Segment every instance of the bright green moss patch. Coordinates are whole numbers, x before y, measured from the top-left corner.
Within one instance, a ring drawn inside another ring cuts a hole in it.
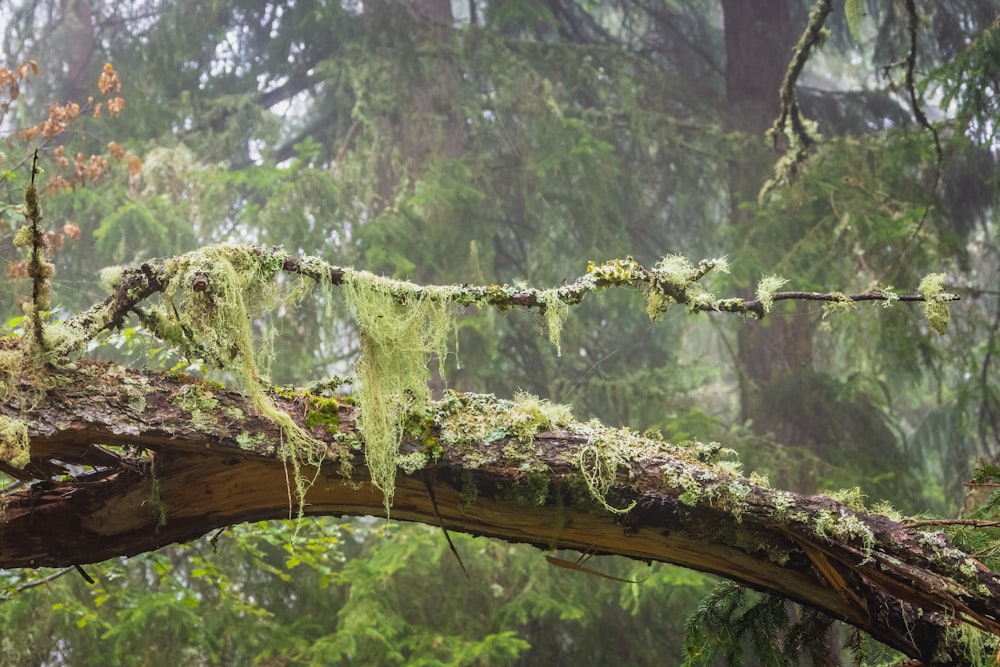
[[[336,399],[313,395],[309,395],[306,400],[305,423],[307,427],[322,426],[330,433],[337,431],[340,423],[340,416],[339,412],[340,402]]]

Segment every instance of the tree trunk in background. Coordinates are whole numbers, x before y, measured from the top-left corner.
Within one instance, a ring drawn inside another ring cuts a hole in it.
[[[96,48],[92,24],[92,9],[90,3],[85,0],[62,0],[59,21],[52,30],[51,39],[60,60],[63,69],[61,85],[55,91],[58,97],[52,101],[87,100],[87,91],[93,89],[96,79],[89,81],[89,75],[94,69],[93,65]]]
[[[390,0],[366,5],[366,24],[371,33],[371,42],[395,51],[395,79],[410,89],[409,104],[404,108],[398,108],[381,119],[379,131],[387,140],[387,150],[379,169],[377,190],[383,206],[391,206],[398,188],[404,187],[418,175],[426,163],[436,157],[456,158],[465,150],[466,136],[464,122],[456,118],[450,106],[461,78],[456,66],[447,56],[447,48],[442,48],[432,57],[423,52],[427,44],[444,44],[451,40],[453,17],[449,0]],[[382,44],[387,35],[399,35],[399,28],[387,29],[400,21],[409,22],[409,35],[404,43]]]
[[[738,208],[741,203],[756,200],[760,186],[772,169],[776,157],[765,145],[764,134],[779,113],[779,90],[791,56],[795,38],[787,0],[723,0],[726,65],[727,120],[730,129],[761,137],[759,152],[731,162],[729,177],[733,221],[739,224],[753,224],[746,214]],[[794,415],[760,415],[757,398],[773,383],[791,374],[812,368],[814,321],[807,304],[798,303],[790,313],[788,307],[776,310],[766,321],[750,321],[738,329],[738,352],[741,371],[741,406],[744,418],[754,416],[754,430],[760,433],[774,432],[783,441],[801,443],[805,435],[794,423]]]

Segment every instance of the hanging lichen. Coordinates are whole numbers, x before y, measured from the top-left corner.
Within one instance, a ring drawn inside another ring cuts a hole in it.
[[[919,283],[918,290],[924,297],[924,313],[930,327],[940,335],[944,335],[950,317],[947,302],[954,299],[954,295],[944,292],[945,274],[941,273],[934,273],[926,276]]]
[[[22,469],[30,462],[30,449],[27,424],[21,420],[13,419],[4,415],[0,415],[0,461],[18,469]]]
[[[173,342],[193,358],[202,357],[213,366],[230,374],[236,379],[258,413],[278,425],[282,435],[280,454],[293,468],[292,478],[301,514],[303,498],[309,483],[300,472],[300,457],[312,460],[312,453],[321,449],[321,443],[305,432],[290,416],[275,405],[267,393],[267,363],[271,356],[274,329],[266,327],[255,345],[252,324],[267,312],[299,298],[302,291],[282,290],[276,278],[283,265],[282,256],[243,246],[220,245],[207,247],[166,262],[164,274],[166,287],[163,307],[149,318],[157,335]]]
[[[544,314],[549,340],[556,349],[557,356],[561,356],[561,335],[562,329],[568,316],[568,305],[560,298],[558,288],[541,291],[538,298],[540,302],[544,304]]]
[[[595,420],[582,425],[576,425],[576,433],[589,436],[587,443],[580,448],[577,455],[577,466],[591,495],[605,510],[617,514],[626,514],[635,507],[635,500],[623,509],[610,504],[607,497],[616,480],[619,467],[627,465],[629,461],[639,460],[645,454],[649,453],[648,444],[635,433],[627,428],[619,429],[612,429]]]
[[[384,494],[387,514],[392,500],[404,419],[408,412],[424,412],[430,400],[428,359],[435,352],[441,367],[456,325],[456,311],[448,304],[448,288],[418,288],[409,283],[380,277],[365,272],[347,271],[343,280],[348,303],[359,327],[362,353],[355,367],[359,386],[356,393],[361,407],[359,425],[365,445],[366,461],[374,483]]]

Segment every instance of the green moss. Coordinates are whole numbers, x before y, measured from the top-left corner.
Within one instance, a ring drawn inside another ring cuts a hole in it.
[[[515,480],[500,492],[500,498],[504,500],[510,500],[522,505],[538,506],[546,504],[549,498],[550,482],[550,475],[544,471],[532,471]]]
[[[310,395],[306,398],[305,423],[307,427],[323,426],[328,433],[337,432],[340,422],[340,402],[335,398],[330,398],[314,395]]]
[[[267,438],[262,432],[256,432],[242,431],[236,438],[237,445],[243,450],[259,452],[262,445],[266,443]]]
[[[407,439],[415,443],[422,445],[424,454],[434,460],[439,459],[443,453],[438,429],[433,413],[420,414],[416,413],[408,413],[404,419],[403,430]]]
[[[14,468],[23,469],[30,461],[30,444],[28,434],[28,425],[23,421],[0,415],[0,460]]]
[[[849,489],[831,490],[825,490],[821,492],[839,503],[845,505],[852,510],[859,512],[868,512],[864,502],[865,497],[860,488],[857,486]]]

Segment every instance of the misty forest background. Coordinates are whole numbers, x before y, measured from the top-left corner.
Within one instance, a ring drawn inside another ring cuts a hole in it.
[[[661,432],[667,440],[717,440],[777,487],[808,493],[856,487],[871,501],[886,499],[907,515],[995,516],[964,484],[980,462],[1000,464],[1000,307],[996,164],[1000,35],[1000,1],[834,2],[822,40],[798,80],[797,101],[817,140],[803,162],[775,171],[797,137],[765,137],[781,110],[778,91],[813,5],[799,0],[382,0],[374,2],[7,0],[0,3],[4,67],[35,61],[1,89],[0,235],[2,336],[23,327],[19,303],[31,294],[22,256],[12,243],[34,147],[40,148],[45,215],[55,259],[54,317],[68,315],[103,299],[99,269],[226,242],[263,244],[422,283],[525,283],[545,288],[582,275],[588,262],[630,255],[647,267],[668,253],[731,259],[732,273],[711,278],[716,293],[749,296],[763,274],[789,278],[789,289],[854,292],[890,287],[912,293],[924,274],[941,271],[961,298],[944,337],[929,329],[918,305],[829,309],[813,303],[779,304],[764,322],[673,312],[651,324],[636,293],[612,290],[572,310],[557,354],[536,314],[469,310],[461,319],[458,356],[446,359],[448,387],[509,397],[520,389],[573,407],[576,418]],[[470,576],[464,576],[438,528],[369,518],[246,525],[140,557],[87,566],[95,586],[72,572],[0,571],[0,656],[10,665],[95,664],[660,665],[682,660],[686,620],[718,582],[707,574],[610,558],[592,560],[601,571],[646,582],[631,586],[549,566],[536,548],[454,535]],[[332,322],[320,303],[281,313],[270,380],[277,385],[349,373],[359,347],[342,301]],[[127,359],[152,369],[199,367],[127,329],[104,338],[93,357]],[[890,661],[893,657],[840,627],[828,636],[834,660]],[[121,82],[120,103],[97,86],[107,62]],[[752,628],[753,593],[730,626]],[[744,655],[736,664],[757,664],[749,630]],[[911,25],[918,40],[910,74]]]

